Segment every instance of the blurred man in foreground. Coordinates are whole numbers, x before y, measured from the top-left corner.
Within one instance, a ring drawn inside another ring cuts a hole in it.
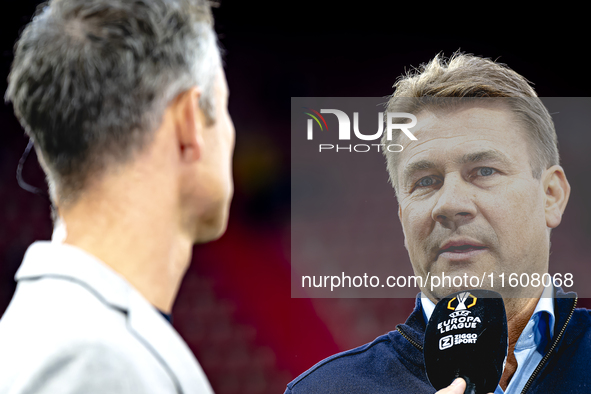
[[[531,279],[548,273],[551,230],[559,225],[570,194],[570,187],[559,161],[556,135],[551,117],[539,98],[524,78],[508,68],[490,60],[457,53],[449,62],[437,57],[416,72],[400,79],[388,104],[387,112],[402,112],[415,114],[419,122],[411,130],[418,139],[398,154],[385,151],[391,181],[399,203],[398,212],[415,275],[422,277],[447,275],[453,277],[494,274],[526,273]],[[509,350],[503,374],[495,393],[581,393],[590,391],[591,378],[587,372],[591,350],[591,319],[588,310],[576,309],[576,295],[552,286],[502,287],[498,284],[489,288],[502,294],[505,303],[509,332]],[[434,393],[425,371],[423,344],[425,329],[436,303],[446,295],[466,288],[449,284],[431,289],[424,281],[415,309],[406,322],[393,331],[368,344],[322,361],[289,384],[286,393]],[[459,379],[439,393],[464,393],[465,381]]]
[[[217,239],[225,231],[233,188],[231,166],[235,130],[227,110],[228,91],[220,57],[209,4],[204,1],[174,0],[55,0],[44,6],[24,31],[18,43],[6,97],[33,143],[48,180],[50,193],[63,234],[63,242],[36,242],[28,249],[17,275],[17,290],[0,324],[0,393],[211,393],[211,388],[196,359],[168,321],[181,280],[189,264],[193,244]]]

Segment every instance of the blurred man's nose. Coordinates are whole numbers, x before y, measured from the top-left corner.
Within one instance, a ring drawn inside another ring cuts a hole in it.
[[[472,185],[464,180],[459,173],[453,173],[446,176],[443,184],[437,192],[435,205],[432,210],[432,219],[447,228],[454,229],[472,220],[477,215],[477,208],[474,201],[475,197],[472,189]]]

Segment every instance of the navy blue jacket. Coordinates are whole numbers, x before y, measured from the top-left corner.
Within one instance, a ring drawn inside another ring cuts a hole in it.
[[[312,393],[316,394],[357,393],[427,393],[432,394],[437,392],[428,381],[425,370],[422,346],[426,326],[419,296],[417,298],[416,307],[405,323],[397,326],[397,330],[377,338],[372,342],[360,347],[334,355],[318,363],[288,384],[285,394]],[[554,303],[555,311],[555,323],[554,336],[548,346],[546,354],[521,393],[591,393],[591,318],[590,311],[586,309],[576,309],[576,293],[565,293],[559,288],[555,293]]]

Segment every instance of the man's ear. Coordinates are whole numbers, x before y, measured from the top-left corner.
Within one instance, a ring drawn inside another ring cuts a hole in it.
[[[571,188],[562,167],[558,165],[554,165],[546,170],[542,176],[542,180],[545,193],[545,214],[547,227],[554,228],[560,224],[562,216],[567,204],[570,194]]]
[[[182,160],[190,162],[195,161],[200,159],[204,143],[203,138],[203,131],[205,123],[204,114],[199,106],[199,101],[201,94],[200,89],[195,86],[180,94],[175,98],[173,111],[175,122],[176,133]]]

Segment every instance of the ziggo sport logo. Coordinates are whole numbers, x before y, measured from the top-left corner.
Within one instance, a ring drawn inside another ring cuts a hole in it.
[[[339,141],[351,140],[351,124],[349,116],[343,111],[335,109],[321,109],[319,114],[319,112],[309,108],[303,107],[307,111],[303,113],[311,117],[307,121],[307,140],[313,140],[314,130],[314,121],[317,123],[321,131],[328,130],[327,122],[321,114],[332,114],[336,116],[339,125],[338,136]],[[416,125],[417,119],[413,114],[407,113],[388,112],[386,119],[386,140],[392,141],[393,130],[400,130],[411,140],[415,141],[418,139],[408,130]],[[368,152],[375,146],[377,151],[386,150],[389,152],[402,152],[403,146],[399,144],[390,144],[374,143],[372,144],[339,145],[329,144],[319,144],[319,152],[329,150],[355,152]],[[380,140],[384,132],[383,112],[378,113],[378,130],[376,133],[367,135],[360,132],[359,127],[359,112],[353,112],[353,131],[356,137],[361,140],[368,141]],[[393,123],[395,119],[402,118],[411,119],[411,123]]]

